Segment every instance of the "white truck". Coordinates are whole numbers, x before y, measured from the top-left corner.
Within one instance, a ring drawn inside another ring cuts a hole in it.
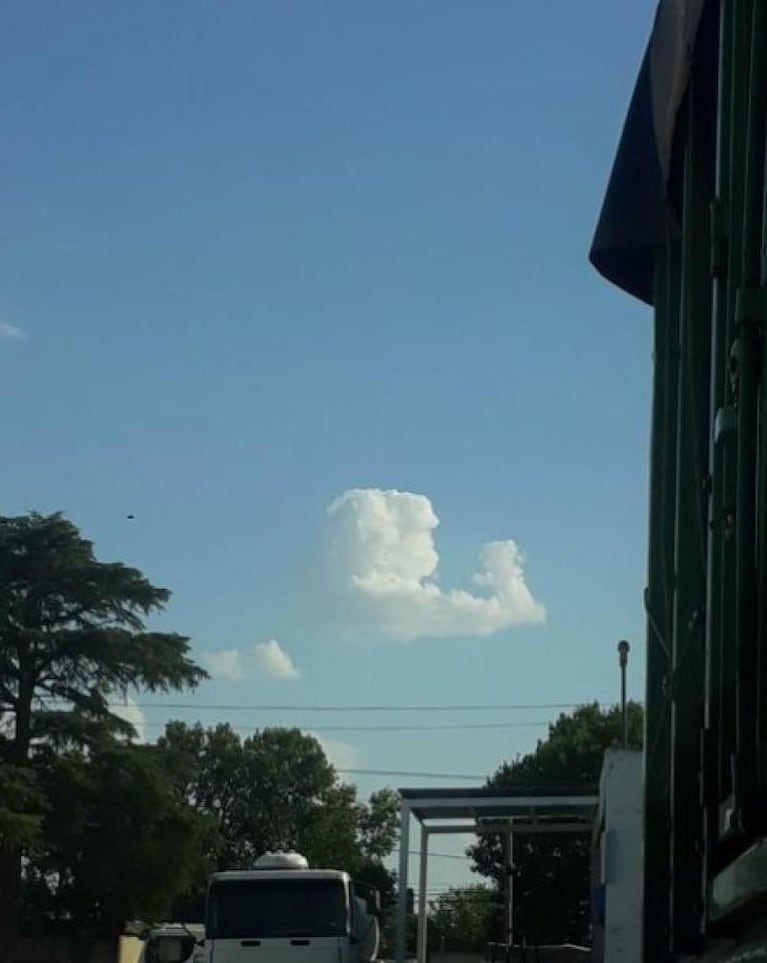
[[[310,868],[305,858],[296,853],[267,853],[258,860],[252,870],[215,873],[209,880],[206,905],[205,946],[207,963],[373,963],[377,956],[380,936],[378,918],[380,907],[378,893],[371,889],[362,897],[360,888],[344,871]]]

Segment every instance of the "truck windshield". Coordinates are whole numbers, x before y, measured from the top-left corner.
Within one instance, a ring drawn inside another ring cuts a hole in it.
[[[345,887],[341,880],[295,879],[254,879],[213,882],[209,888],[206,925],[208,939],[304,937],[326,937],[347,935],[348,929],[348,911]]]

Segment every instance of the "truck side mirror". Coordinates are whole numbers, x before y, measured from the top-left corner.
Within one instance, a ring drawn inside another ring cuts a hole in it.
[[[360,899],[364,899],[367,913],[375,916],[379,916],[381,912],[381,901],[380,892],[374,887],[367,883],[354,881],[352,885],[354,894]]]

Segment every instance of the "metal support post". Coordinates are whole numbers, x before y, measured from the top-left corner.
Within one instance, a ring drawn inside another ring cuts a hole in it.
[[[509,821],[508,841],[508,891],[507,922],[507,945],[509,949],[509,957],[510,957],[514,939],[514,865],[513,861],[514,857],[513,840],[513,819]]]
[[[417,963],[426,963],[427,953],[428,918],[427,905],[427,895],[428,849],[429,829],[422,825],[421,830],[420,865],[419,872],[418,907]]]
[[[395,963],[405,963],[406,951],[407,923],[407,898],[409,847],[410,810],[408,805],[402,801],[400,815],[399,854],[398,895],[396,918]]]

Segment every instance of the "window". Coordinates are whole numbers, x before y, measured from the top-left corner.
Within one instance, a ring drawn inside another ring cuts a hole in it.
[[[295,879],[254,879],[213,882],[208,894],[207,933],[209,939],[248,938],[326,937],[347,935],[348,929],[348,912],[346,888],[340,880]]]

